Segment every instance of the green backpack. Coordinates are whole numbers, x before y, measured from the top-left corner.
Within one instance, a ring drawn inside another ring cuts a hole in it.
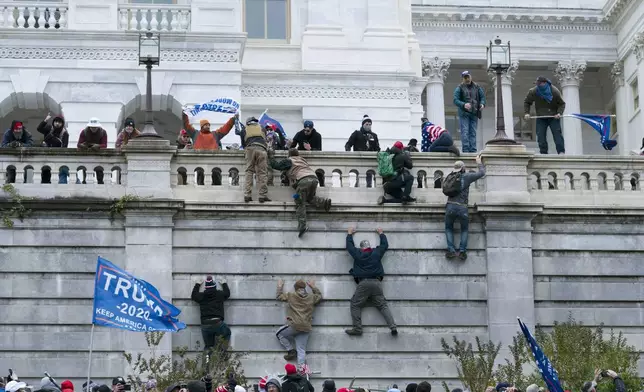
[[[378,174],[383,177],[393,176],[395,173],[393,165],[393,161],[394,154],[390,154],[387,152],[377,152],[378,168]]]

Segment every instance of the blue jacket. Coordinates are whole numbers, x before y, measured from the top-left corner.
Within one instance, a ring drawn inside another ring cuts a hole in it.
[[[458,85],[454,91],[453,102],[458,108],[458,117],[467,116],[474,118],[479,118],[478,116],[480,105],[486,105],[486,100],[484,90],[477,84],[472,82],[473,88],[472,93],[473,97],[469,97],[463,83]],[[472,104],[472,111],[468,111],[463,107],[467,103]]]
[[[23,146],[28,147],[33,146],[33,140],[31,134],[24,128],[20,140],[17,140],[14,136],[12,129],[6,130],[3,137],[1,147],[8,147],[11,142],[17,141],[21,142]]]
[[[380,234],[380,244],[379,246],[368,251],[363,251],[355,247],[353,236],[349,234],[346,239],[346,248],[347,250],[354,260],[353,268],[349,272],[355,279],[376,278],[380,278],[384,276],[384,269],[382,263],[382,259],[388,248],[388,242],[385,234]]]

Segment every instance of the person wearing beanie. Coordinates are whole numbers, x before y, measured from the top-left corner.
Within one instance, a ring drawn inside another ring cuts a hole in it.
[[[392,337],[398,335],[397,327],[382,289],[382,281],[384,277],[384,268],[382,264],[382,259],[388,248],[388,242],[386,236],[381,228],[375,229],[380,238],[380,245],[373,249],[367,239],[360,242],[360,250],[355,247],[353,236],[356,232],[355,228],[349,227],[346,239],[346,249],[353,259],[353,267],[349,272],[353,277],[358,286],[351,299],[350,306],[353,327],[344,331],[349,335],[354,336],[359,336],[363,334],[361,316],[362,310],[368,303],[372,303],[380,312],[384,317],[390,329]]]
[[[298,373],[295,365],[289,363],[285,365],[286,376],[282,385],[282,392],[314,392],[314,388],[308,379],[302,375]]]
[[[48,113],[44,120],[37,126],[37,131],[45,136],[44,141],[46,146],[52,148],[62,147],[67,148],[68,146],[69,134],[65,128],[65,119],[60,115],[52,117],[51,113]],[[50,125],[48,124],[48,120],[52,120]]]
[[[6,130],[3,136],[1,147],[6,147],[15,148],[24,147],[33,147],[33,138],[31,134],[27,130],[24,125],[23,121],[14,120],[11,124],[9,129]]]
[[[224,321],[224,301],[230,297],[230,291],[225,279],[221,278],[219,282],[221,286],[221,290],[217,289],[217,286],[212,276],[208,275],[205,281],[196,282],[192,290],[191,299],[199,304],[201,317],[201,327],[204,344],[204,350],[208,353],[213,349],[220,351],[225,351],[228,347],[231,335],[231,330]],[[200,291],[202,284],[204,287],[204,292]]]
[[[296,207],[296,215],[298,222],[298,236],[302,237],[308,230],[306,214],[308,203],[318,209],[324,209],[327,213],[330,209],[332,203],[331,199],[315,196],[319,182],[316,174],[305,159],[299,155],[299,150],[290,148],[288,158],[279,161],[275,160],[273,154],[270,155],[270,165],[273,169],[285,172],[286,176],[292,185],[296,190],[294,196]]]
[[[526,392],[539,392],[539,386],[536,384],[531,384],[526,388]]]
[[[406,386],[405,392],[416,392],[418,384],[416,383],[411,383]]]
[[[486,105],[486,100],[485,93],[482,87],[472,81],[472,77],[469,71],[465,71],[461,73],[462,79],[462,83],[455,88],[453,96],[453,104],[458,107],[458,113],[461,137],[462,151],[466,153],[477,151],[476,142],[476,136],[478,121],[482,116],[482,111]]]
[[[277,299],[287,303],[287,311],[286,324],[277,330],[276,335],[279,341],[288,352],[283,358],[288,361],[296,359],[299,365],[305,364],[306,348],[312,326],[313,313],[316,305],[320,303],[322,299],[322,294],[313,281],[305,282],[299,279],[294,286],[294,292],[283,292],[284,281],[280,279],[277,286]],[[310,295],[306,289],[307,285],[311,288],[312,292]],[[294,349],[291,341],[295,342],[295,349]]]
[[[141,133],[135,126],[135,121],[131,118],[125,118],[123,129],[118,133],[115,145],[116,148],[120,148],[126,146],[130,140],[137,137],[141,135]]]
[[[297,148],[298,150],[311,151],[322,151],[322,141],[321,134],[316,131],[313,121],[305,120],[303,124],[303,129],[294,136],[290,146],[290,148]]]
[[[389,200],[383,195],[378,198],[378,206],[387,203],[401,203],[405,204],[414,202],[417,200],[411,197],[411,193],[414,181],[414,176],[409,172],[413,167],[413,165],[410,152],[404,151],[404,146],[402,142],[398,141],[392,147],[386,151],[390,154],[393,154],[392,163],[395,174],[383,178],[384,183],[383,188],[385,195],[392,196]]]
[[[245,151],[245,163],[246,165],[244,187],[244,202],[248,202],[252,201],[252,191],[254,176],[256,176],[259,195],[259,202],[262,203],[271,201],[268,196],[268,149],[265,130],[259,124],[258,120],[254,117],[249,117],[246,122],[243,147]]]
[[[36,390],[39,392],[61,392],[61,390],[59,386],[54,382],[52,378],[46,376],[41,379],[40,384],[40,389]]]
[[[64,380],[61,384],[61,388],[62,392],[72,392],[74,391],[74,387],[72,382],[69,380]]]
[[[413,138],[409,140],[408,144],[404,149],[405,151],[412,152],[420,152],[417,147],[418,141],[417,139]]]
[[[200,128],[198,132],[191,124],[188,115],[182,112],[183,128],[192,140],[192,144],[195,150],[218,150],[219,148],[220,140],[228,134],[235,124],[235,120],[239,118],[238,112],[223,125],[213,132],[211,132],[211,125],[209,121],[204,119],[200,120]]]
[[[266,377],[266,391],[269,392],[281,392],[282,388],[282,380],[276,375],[271,375]]]
[[[426,118],[422,118],[421,132],[422,140],[422,144],[421,148],[422,152],[450,152],[460,157],[460,152],[454,144],[453,139],[448,131],[444,128],[438,125],[433,124]]]
[[[322,392],[336,392],[336,386],[335,381],[331,379],[328,379],[324,381],[322,387]]]
[[[345,151],[351,151],[352,147],[354,151],[380,151],[380,147],[377,134],[371,131],[372,121],[368,115],[364,115],[362,120],[361,129],[353,132],[345,145]]]

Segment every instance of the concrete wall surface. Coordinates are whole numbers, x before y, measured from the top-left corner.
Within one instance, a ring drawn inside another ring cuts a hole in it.
[[[329,181],[319,192],[338,200],[330,212],[309,213],[310,232],[298,240],[290,190],[270,186],[271,204],[243,204],[238,186],[176,185],[176,171],[200,160],[207,172],[216,166],[226,173],[232,166],[242,169],[240,154],[180,155],[160,142],[136,141],[122,153],[106,152],[92,157],[70,152],[58,157],[35,152],[1,152],[0,182],[6,182],[9,165],[17,169],[20,179],[14,186],[23,196],[34,197],[22,202],[33,211],[22,221],[14,218],[14,228],[0,227],[0,368],[14,368],[20,376],[35,383],[46,370],[60,380],[69,378],[79,385],[86,376],[96,258],[102,256],[154,285],[181,310],[188,328],[171,336],[164,349],[188,346],[192,351],[201,338],[198,307],[189,299],[193,281],[208,274],[227,279],[232,293],[226,307],[226,320],[232,328],[232,349],[249,353],[242,363],[252,382],[267,371],[282,371],[284,353],[274,335],[285,319],[285,306],[274,299],[277,279],[284,279],[288,290],[298,278],[315,280],[325,299],[314,313],[314,327],[308,347],[308,361],[312,370],[322,372],[312,380],[317,389],[325,378],[335,378],[338,386],[345,386],[356,376],[356,385],[377,388],[428,380],[438,389],[442,379],[454,386],[458,384],[455,364],[442,353],[440,339],[455,336],[471,341],[477,336],[507,345],[518,331],[516,317],[520,317],[531,327],[567,320],[570,315],[590,326],[603,324],[623,332],[640,352],[644,347],[642,296],[644,273],[640,177],[644,174],[644,160],[634,157],[605,163],[595,157],[536,157],[519,147],[487,147],[482,156],[489,174],[471,189],[469,259],[453,261],[445,259],[444,196],[431,182],[413,190],[420,202],[410,206],[376,206],[375,200],[382,192],[378,178],[374,189],[363,186],[362,176],[376,159],[367,154],[308,155],[313,166],[324,169]],[[357,226],[356,243],[364,238],[377,245],[376,227],[383,227],[391,247],[385,258],[384,290],[401,334],[391,337],[382,317],[372,307],[364,310],[365,335],[350,338],[342,330],[350,326],[349,302],[356,285],[348,274],[352,261],[344,248],[347,226]],[[128,373],[122,353],[144,347],[141,334],[96,327],[91,378],[103,381]],[[58,185],[37,183],[43,166],[58,167],[63,164],[119,165],[121,182]],[[415,175],[424,170],[432,179],[435,171],[447,172],[454,158],[441,154],[414,155]],[[351,169],[358,171],[359,187],[334,186],[333,168],[342,171],[340,179],[348,181]],[[110,221],[109,210],[122,195],[140,195]],[[28,165],[32,166],[34,182],[23,181]],[[0,208],[16,206],[4,194]],[[473,166],[473,156],[464,156],[467,166]]]

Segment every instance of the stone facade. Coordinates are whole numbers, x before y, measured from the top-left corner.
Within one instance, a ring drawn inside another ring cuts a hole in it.
[[[209,274],[226,277],[233,293],[225,313],[233,331],[232,348],[250,352],[243,365],[252,379],[283,366],[283,354],[273,332],[284,320],[284,306],[274,299],[276,280],[284,278],[289,286],[298,278],[315,279],[326,299],[314,315],[314,329],[309,345],[309,365],[322,373],[313,380],[317,388],[321,378],[335,378],[338,385],[347,385],[354,376],[361,385],[374,388],[428,379],[436,386],[442,380],[457,385],[455,366],[441,353],[440,338],[487,338],[507,344],[517,331],[517,315],[532,327],[537,323],[548,326],[571,315],[588,325],[604,324],[622,331],[639,350],[644,349],[639,302],[644,271],[640,258],[644,238],[640,230],[644,164],[640,158],[536,156],[522,148],[488,147],[482,155],[488,175],[471,188],[469,260],[446,261],[443,218],[445,197],[433,181],[448,172],[454,159],[446,154],[414,154],[414,175],[421,185],[412,192],[419,202],[409,207],[375,205],[382,192],[379,177],[374,188],[366,186],[366,173],[375,170],[375,157],[369,153],[340,153],[306,154],[314,169],[323,171],[326,186],[318,192],[335,200],[331,213],[310,213],[310,233],[298,240],[290,187],[269,187],[272,204],[244,204],[240,186],[230,184],[244,165],[241,152],[204,153],[176,151],[164,142],[136,140],[122,153],[109,150],[90,156],[70,149],[53,156],[40,149],[0,152],[0,183],[5,183],[7,170],[16,169],[16,187],[33,213],[22,222],[16,219],[14,229],[0,227],[0,259],[2,263],[0,294],[0,366],[10,367],[29,380],[39,379],[44,371],[80,383],[85,376],[96,256],[101,255],[153,284],[180,309],[188,328],[166,340],[163,350],[184,346],[193,348],[200,339],[198,309],[189,299],[193,279]],[[343,247],[347,226],[357,225],[357,239],[377,240],[374,229],[380,225],[389,236],[390,250],[383,262],[387,274],[383,285],[401,333],[394,341],[375,308],[364,310],[365,336],[351,339],[341,331],[350,324],[349,301],[355,286],[348,273],[352,261]],[[91,378],[104,381],[127,373],[121,351],[143,349],[140,335],[97,327]],[[56,173],[62,165],[72,169],[70,185],[40,184],[45,166]],[[114,200],[127,194],[140,196],[110,222],[109,211]],[[87,184],[75,184],[76,168],[85,168]],[[94,171],[107,169],[104,184],[96,184]],[[206,185],[196,185],[195,171],[205,171]],[[212,172],[221,173],[222,185],[212,185]],[[464,157],[467,166],[474,167],[473,157]],[[12,202],[0,201],[0,208],[10,207]],[[179,185],[185,172],[188,185]]]

